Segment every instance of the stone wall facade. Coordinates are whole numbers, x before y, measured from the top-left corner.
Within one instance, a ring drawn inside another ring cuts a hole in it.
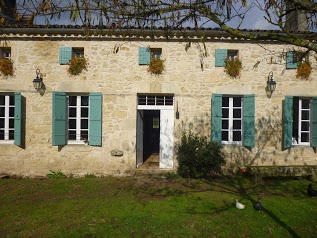
[[[317,165],[317,154],[313,147],[305,146],[294,146],[290,149],[282,150],[282,103],[286,95],[311,97],[317,95],[317,73],[314,69],[308,81],[295,78],[296,70],[285,69],[285,59],[281,53],[293,49],[293,46],[270,42],[254,42],[245,40],[223,39],[213,39],[205,41],[206,53],[200,39],[192,38],[190,48],[187,39],[139,38],[117,36],[89,37],[61,34],[57,35],[19,34],[11,33],[0,42],[11,49],[16,74],[12,77],[0,76],[0,93],[20,92],[25,100],[25,144],[22,148],[12,144],[0,144],[0,174],[18,175],[27,177],[44,176],[51,170],[79,176],[94,174],[100,176],[133,174],[136,168],[136,127],[137,97],[139,93],[149,94],[154,93],[173,94],[175,102],[178,102],[179,120],[175,119],[174,130],[174,143],[178,141],[183,130],[191,130],[211,138],[211,97],[213,93],[236,95],[255,94],[255,110],[256,134],[255,147],[251,151],[241,146],[227,145],[224,148],[227,154],[227,168],[233,168],[244,165]],[[93,92],[101,92],[103,96],[102,117],[102,147],[83,145],[52,146],[52,91],[60,91],[70,93]],[[60,65],[58,61],[59,46],[83,47],[89,63],[88,70],[77,76],[68,76],[67,65]],[[224,67],[215,67],[215,49],[237,49],[243,64],[241,76],[235,79],[229,77],[224,71]],[[162,57],[165,61],[165,70],[162,75],[152,75],[147,71],[148,65],[138,65],[138,47],[162,48]],[[46,90],[43,96],[35,91],[32,82],[36,75],[36,68],[41,70]],[[276,91],[269,98],[265,90],[268,74],[272,71],[277,84]],[[119,150],[123,152],[123,156],[111,156],[111,150]],[[316,68],[315,55],[310,54],[312,65]],[[174,169],[178,166],[175,160]]]

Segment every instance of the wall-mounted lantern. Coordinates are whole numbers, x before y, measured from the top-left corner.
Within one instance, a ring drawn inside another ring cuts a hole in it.
[[[267,84],[267,88],[266,86],[268,92],[271,94],[275,91],[276,87],[276,84],[278,84],[274,81],[273,76],[273,72],[271,71],[268,76]]]
[[[34,89],[35,87],[36,91],[40,92],[40,95],[43,96],[45,91],[45,86],[43,82],[42,74],[41,74],[39,69],[37,69],[36,72],[36,77],[33,81]]]

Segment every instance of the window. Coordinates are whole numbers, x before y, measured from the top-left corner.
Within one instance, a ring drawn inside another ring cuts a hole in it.
[[[72,57],[83,58],[84,58],[84,48],[72,48]]]
[[[159,129],[160,125],[160,118],[158,117],[153,117],[153,121],[152,126],[153,129]]]
[[[160,58],[162,54],[162,49],[160,48],[155,48],[143,47],[139,47],[139,64],[142,65],[147,65],[149,64],[151,59],[154,58]]]
[[[296,144],[309,145],[310,132],[310,108],[311,100],[309,99],[294,97],[293,100],[293,144]]]
[[[174,96],[172,95],[138,95],[138,105],[147,105],[164,106],[173,106],[174,102]]]
[[[290,51],[286,53],[286,68],[289,69],[297,69],[298,67],[298,63],[308,62],[308,55],[304,52],[302,52]]]
[[[21,132],[22,134],[21,125],[21,114],[22,110],[21,99],[21,93],[13,93],[15,94],[4,95],[0,95],[0,143],[13,143],[21,147],[21,137],[22,139]]]
[[[284,103],[284,148],[288,148],[294,145],[304,145],[316,147],[317,145],[317,98],[312,98],[298,97],[286,96]]]
[[[10,60],[11,56],[11,48],[7,47],[4,47],[0,48],[0,58],[9,58]]]
[[[231,60],[239,58],[238,57],[238,50],[234,50],[220,49],[216,49],[215,54],[215,66],[218,67],[224,67],[225,65],[225,59],[228,58]]]
[[[254,95],[250,95],[236,96],[217,94],[212,94],[212,140],[225,144],[242,144],[242,145],[250,148],[254,147],[255,139],[254,114],[255,106]]]
[[[242,102],[242,97],[222,97],[222,143],[241,143],[242,137],[242,106],[243,100]]]
[[[59,50],[59,63],[62,65],[68,64],[70,60],[74,57],[83,58],[84,56],[84,48],[66,47],[60,47]]]
[[[81,95],[83,96],[67,96],[68,102],[68,141],[79,142],[84,142],[88,141],[89,123],[89,98],[88,94],[87,96]]]
[[[53,145],[63,145],[75,143],[83,144],[88,143],[91,145],[101,146],[102,138],[101,128],[102,118],[102,93],[92,93],[79,95],[67,94],[63,92],[53,92],[53,127],[52,129],[53,133],[52,137]]]
[[[1,49],[0,47],[0,58],[11,58],[11,48],[6,47],[2,47]]]
[[[150,48],[150,56],[151,60],[153,58],[160,58],[162,54],[162,49],[160,48]]]
[[[0,140],[3,141],[14,140],[14,95],[0,95]]]

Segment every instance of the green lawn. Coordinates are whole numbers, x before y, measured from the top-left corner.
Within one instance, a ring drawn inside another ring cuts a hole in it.
[[[265,237],[297,237],[310,238],[317,237],[317,198],[307,197],[306,191],[309,180],[266,180],[257,185],[244,178],[231,179],[227,178],[218,178],[207,181],[201,180],[190,180],[175,178],[139,177],[103,178],[30,179],[0,179],[0,237],[84,237],[165,237]],[[253,204],[260,194],[265,210],[258,212],[253,208]],[[233,203],[238,199],[247,207],[243,210],[238,210]],[[312,185],[317,189],[317,183]]]

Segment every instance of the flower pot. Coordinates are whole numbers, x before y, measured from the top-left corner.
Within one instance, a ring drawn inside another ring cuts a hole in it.
[[[0,74],[6,76],[13,76],[14,74],[13,61],[11,59],[7,58],[3,58],[1,59],[0,60]]]
[[[239,174],[242,176],[246,174],[247,172],[247,168],[245,167],[240,167],[239,170]]]

